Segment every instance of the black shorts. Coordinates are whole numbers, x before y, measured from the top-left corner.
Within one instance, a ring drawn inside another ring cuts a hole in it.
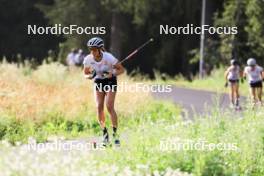
[[[250,87],[253,88],[262,88],[262,81],[260,81],[256,82],[250,83]]]
[[[230,80],[232,79],[228,80],[229,82],[229,83],[233,84],[234,83],[239,83],[239,80]]]
[[[117,88],[117,78],[115,77],[111,77],[113,78],[97,79],[94,80],[95,86],[96,91],[105,92],[110,92],[108,91],[116,92]]]

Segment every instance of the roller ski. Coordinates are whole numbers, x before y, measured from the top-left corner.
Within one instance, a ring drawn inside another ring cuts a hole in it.
[[[117,135],[118,134],[113,134],[113,145],[116,147],[120,147],[121,143],[120,145],[120,141]]]
[[[238,105],[239,106],[235,106],[234,109],[236,111],[241,111],[242,109],[242,107]]]
[[[116,132],[116,129],[114,129],[113,136],[113,140],[111,143],[109,139],[109,134],[106,128],[103,130],[103,135],[102,146],[105,147],[110,147],[114,146],[116,147],[120,147],[120,141]]]
[[[242,108],[239,104],[239,99],[236,99],[235,101],[234,110],[237,111],[241,111],[242,109]]]
[[[103,131],[103,135],[102,146],[105,147],[109,146],[110,144],[109,139],[109,135],[106,127],[105,129],[104,127]]]

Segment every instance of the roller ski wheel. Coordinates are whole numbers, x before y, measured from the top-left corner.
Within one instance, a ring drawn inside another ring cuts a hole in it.
[[[235,111],[241,111],[242,109],[242,107],[240,106],[235,106]]]

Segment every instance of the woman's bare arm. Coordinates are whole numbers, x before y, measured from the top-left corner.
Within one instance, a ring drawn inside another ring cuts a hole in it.
[[[123,65],[119,63],[115,65],[114,64],[113,68],[116,69],[115,75],[117,76],[123,73],[124,73],[125,70],[123,66],[121,66]]]
[[[224,76],[224,77],[227,82],[227,78],[229,71],[230,67],[227,67],[229,68],[225,71]]]
[[[261,74],[263,81],[264,79],[264,71],[262,71]]]

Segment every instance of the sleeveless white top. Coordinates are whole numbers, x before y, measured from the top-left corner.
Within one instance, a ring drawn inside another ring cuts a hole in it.
[[[246,73],[248,80],[249,83],[255,83],[261,81],[262,81],[262,74],[263,68],[257,65],[254,68],[253,70],[253,68],[249,66],[245,67],[244,72]]]
[[[233,65],[229,67],[227,71],[228,73],[227,77],[229,81],[230,80],[239,80],[240,76],[240,67],[239,66],[235,66]]]

